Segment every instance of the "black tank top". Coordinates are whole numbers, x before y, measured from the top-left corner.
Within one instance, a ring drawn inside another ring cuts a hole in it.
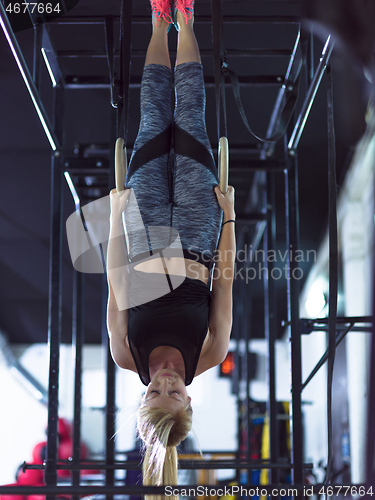
[[[144,304],[138,305],[129,309],[128,338],[130,349],[141,380],[146,386],[150,383],[149,364],[149,356],[154,349],[161,346],[170,346],[179,350],[183,358],[185,366],[185,386],[189,385],[193,380],[201,351],[208,329],[208,322],[209,308],[212,297],[208,287],[201,280],[193,279],[186,277],[179,286],[163,296]],[[148,287],[152,287],[154,283],[160,283],[160,275],[137,271],[137,281],[130,280],[130,292],[133,296],[137,294],[137,285],[144,291],[144,283],[142,279],[147,280]]]

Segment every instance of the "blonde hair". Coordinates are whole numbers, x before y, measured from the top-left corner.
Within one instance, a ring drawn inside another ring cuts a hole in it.
[[[143,484],[148,486],[177,485],[177,479],[178,463],[176,446],[180,444],[187,436],[192,427],[192,409],[189,403],[187,407],[176,412],[161,408],[150,408],[146,406],[141,406],[138,411],[137,425],[138,433],[144,444],[143,475]],[[147,500],[159,500],[166,497],[161,496],[147,495]],[[179,498],[177,497],[167,497],[172,500]]]

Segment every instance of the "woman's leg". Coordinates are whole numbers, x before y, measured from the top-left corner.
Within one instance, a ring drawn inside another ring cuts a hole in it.
[[[180,27],[178,38],[178,44],[175,71],[175,107],[174,120],[178,127],[191,134],[199,141],[204,144],[212,155],[211,147],[206,130],[205,114],[206,98],[203,74],[199,48],[195,35],[193,27],[194,23],[194,17],[186,22],[184,17],[180,11],[177,11],[177,21]]]
[[[138,133],[134,145],[133,152],[128,171],[128,179],[133,175],[134,169],[131,165],[133,159],[137,152],[151,140],[171,127],[172,121],[171,96],[173,81],[173,76],[170,62],[167,38],[168,23],[161,17],[158,21],[155,16],[152,20],[153,32],[149,44],[146,56],[141,85],[140,98],[140,106],[141,118]],[[141,159],[145,159],[144,154]],[[165,152],[169,153],[169,149]]]
[[[129,238],[130,258],[149,250],[147,239],[145,241],[143,226],[169,226],[171,218],[170,197],[171,175],[169,166],[170,162],[169,156],[171,144],[172,118],[171,97],[173,78],[170,62],[167,41],[167,34],[168,24],[161,18],[158,24],[153,19],[153,31],[146,57],[142,80],[140,98],[141,118],[138,132],[128,170],[126,182],[126,187],[133,189],[134,194],[130,196],[126,214],[126,222],[127,232],[131,234]]]
[[[169,54],[168,43],[168,30],[169,24],[161,17],[158,21],[155,16],[152,21],[153,25],[153,32],[148,48],[146,55],[145,66],[152,64],[158,64],[166,66],[171,68],[170,58]]]
[[[201,62],[199,48],[194,32],[193,27],[194,21],[194,17],[186,22],[183,14],[179,11],[177,11],[177,21],[180,28],[178,37],[178,41],[176,62],[176,66],[188,62]]]
[[[179,21],[180,26],[177,62],[175,70],[175,92],[176,96],[175,113],[175,161],[174,186],[173,227],[178,230],[184,248],[201,253],[206,252],[211,259],[218,241],[222,215],[213,187],[218,184],[217,170],[213,157],[210,142],[206,131],[205,110],[206,98],[202,65],[201,65],[198,45],[194,33],[192,19],[187,25],[182,15]]]

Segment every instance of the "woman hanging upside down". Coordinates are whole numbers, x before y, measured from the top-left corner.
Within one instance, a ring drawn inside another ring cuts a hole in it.
[[[231,186],[223,195],[218,186],[218,177],[205,125],[205,89],[199,49],[193,30],[193,0],[175,0],[173,20],[170,0],[151,0],[153,32],[147,52],[141,87],[141,121],[126,179],[125,190],[121,193],[111,192],[110,234],[107,265],[109,284],[108,327],[113,358],[120,367],[137,372],[147,388],[138,413],[138,432],[145,445],[144,484],[177,484],[177,458],[176,447],[187,435],[191,428],[192,410],[186,388],[196,376],[221,363],[227,354],[232,322],[232,290],[235,254],[235,231],[234,190]],[[172,73],[168,47],[167,35],[172,22],[179,31],[176,65]],[[175,93],[174,117],[171,108],[171,93],[174,78]],[[213,261],[212,293],[209,286]],[[124,235],[123,211],[125,215],[126,239]]]

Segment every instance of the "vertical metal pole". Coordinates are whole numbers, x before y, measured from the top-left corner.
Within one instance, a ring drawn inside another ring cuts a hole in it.
[[[115,404],[115,366],[110,353],[108,342],[108,335],[106,323],[107,293],[107,287],[108,287],[105,275],[103,278],[103,306],[102,339],[104,362],[106,377],[106,397],[105,434],[105,443],[106,465],[113,465],[115,456],[115,442],[114,438],[115,430],[116,402]],[[110,486],[114,485],[114,470],[106,470],[106,485]],[[111,500],[114,495],[106,495],[107,500]]]
[[[47,451],[45,473],[45,482],[47,486],[55,486],[57,482],[58,422],[59,368],[59,358],[61,331],[62,287],[62,221],[63,207],[61,158],[60,151],[55,151],[52,157],[51,176],[51,219],[50,242],[49,311],[48,338],[50,356],[48,397],[48,418],[47,441]],[[60,141],[63,135],[63,97],[61,88],[54,88],[53,124]],[[55,496],[47,496],[45,500],[53,500]]]
[[[366,492],[368,492],[364,500],[369,500],[373,497],[370,493],[370,487],[375,487],[375,429],[373,423],[373,416],[375,412],[375,324],[373,320],[371,336],[370,359],[370,373],[368,393],[367,412],[367,439],[366,462]],[[375,316],[375,274],[373,268],[372,283],[372,315]],[[375,187],[375,182],[373,185],[373,190]],[[372,209],[375,209],[374,204]]]
[[[240,395],[239,385],[240,375],[240,352],[239,354],[240,346],[240,333],[241,325],[240,321],[242,305],[240,300],[235,300],[234,305],[235,309],[233,331],[233,338],[236,342],[236,348],[234,354],[234,358],[235,368],[232,374],[232,393],[236,395],[237,417],[237,450],[236,457],[238,461],[241,458],[242,452],[242,415]],[[239,285],[236,280],[234,283],[234,297],[239,297],[240,293]],[[240,470],[236,468],[236,480],[239,485],[240,479]]]
[[[72,323],[72,345],[74,364],[74,415],[73,438],[73,464],[79,466],[81,454],[81,419],[82,385],[82,353],[84,341],[84,274],[73,269],[73,300]],[[72,482],[73,486],[80,486],[80,470],[73,470],[72,477]],[[79,496],[73,496],[73,500],[79,500]]]
[[[105,427],[105,445],[106,463],[113,466],[115,458],[115,439],[114,441],[116,412],[115,375],[115,365],[112,359],[109,347],[107,326],[106,321],[108,293],[108,286],[106,276],[103,274],[102,289],[102,341],[105,371],[106,375],[106,404]],[[110,173],[108,181],[108,191],[114,187],[115,180],[114,173],[114,160],[113,155],[110,155],[109,168]],[[110,125],[110,135],[112,144],[115,145],[116,133],[115,109],[112,110]],[[115,477],[114,470],[106,470],[106,486],[114,485],[114,479]],[[105,499],[109,500],[114,497],[108,494]]]
[[[241,433],[242,428],[241,423],[241,402],[239,398],[239,395],[237,393],[237,423],[238,431],[237,442],[238,442],[237,446],[237,450],[236,459],[239,460],[242,458],[241,449],[242,436]],[[238,467],[236,470],[236,480],[240,485],[241,475],[241,471]]]
[[[250,326],[247,320],[247,313],[248,309],[245,309],[242,319],[243,327],[244,328],[245,350],[244,354],[245,358],[245,378],[246,396],[245,400],[246,408],[246,416],[245,414],[246,421],[247,441],[246,445],[247,457],[247,461],[250,462],[251,458],[251,448],[250,444],[251,440],[251,429],[250,406],[250,383],[249,379],[250,375],[249,362],[249,352],[250,330]],[[242,287],[242,294],[241,299],[242,303],[248,305],[248,307],[252,307],[252,298],[246,297],[246,282],[243,282]],[[250,473],[251,472],[247,471],[247,484],[250,484]]]
[[[243,397],[242,404],[242,428],[244,431],[242,442],[243,452],[243,458],[250,462],[250,433],[251,429],[250,420],[250,399],[249,394],[250,390],[249,381],[249,325],[247,319],[247,306],[249,303],[246,294],[247,289],[245,280],[241,280],[239,283],[239,299],[238,301],[240,305],[238,318],[238,322],[240,326],[240,337],[244,342],[244,349],[241,355],[242,363],[240,389]],[[241,230],[238,235],[238,248],[244,248],[245,234],[243,230]],[[242,473],[246,478],[246,484],[250,484],[250,472],[247,470]]]
[[[240,368],[239,357],[239,331],[241,326],[238,320],[240,318],[242,306],[239,299],[234,302],[235,308],[235,319],[233,331],[233,338],[236,342],[236,349],[234,353],[234,357],[235,369],[232,375],[232,393],[236,395],[237,417],[237,451],[236,458],[238,461],[241,457],[242,428],[241,417],[241,404],[239,392],[239,372]],[[236,281],[234,284],[234,296],[238,298],[239,292],[238,287]],[[239,484],[240,478],[240,470],[236,468],[236,480]]]
[[[240,300],[235,300],[234,303],[235,311],[234,318],[234,325],[232,339],[236,341],[236,349],[234,353],[234,358],[235,368],[234,372],[232,376],[232,393],[238,396],[239,392],[239,387],[240,375],[239,371],[240,363],[239,359],[240,357],[240,346],[239,348],[241,325],[240,320],[242,313],[242,305]],[[234,297],[240,297],[240,288],[236,281],[234,284]]]
[[[289,158],[288,167],[285,172],[286,223],[289,276],[287,280],[287,291],[288,319],[290,335],[291,349],[291,406],[290,410],[291,418],[291,450],[293,467],[292,472],[292,480],[293,484],[303,484],[303,442],[301,389],[302,383],[301,350],[301,336],[299,312],[299,296],[300,290],[298,276],[299,270],[298,264],[291,254],[295,253],[299,246],[298,229],[299,222],[298,219],[297,160],[296,155],[291,154]]]
[[[367,439],[366,462],[366,489],[367,495],[365,496],[365,500],[370,500],[372,497],[370,488],[375,487],[375,429],[373,423],[373,418],[375,411],[375,324],[373,321],[371,336],[370,359],[370,372],[368,396],[367,409]],[[375,314],[375,287],[374,272],[373,275],[373,282],[372,287],[373,291],[372,306],[372,313]]]
[[[308,50],[306,60],[307,82],[308,85],[310,86],[314,77],[314,32],[313,25],[311,22],[310,31],[310,35],[308,41]]]
[[[50,356],[49,375],[48,398],[48,419],[47,442],[47,452],[45,474],[45,482],[47,486],[55,486],[57,483],[57,467],[58,429],[58,399],[59,377],[59,355],[61,331],[61,306],[62,278],[61,272],[62,262],[62,178],[60,164],[59,152],[55,152],[52,158],[51,207],[50,260],[49,295],[49,315],[48,338]],[[54,496],[49,496],[46,500],[52,500]]]
[[[267,229],[264,234],[263,241],[265,256],[267,264],[268,278],[264,278],[264,292],[265,336],[268,346],[268,373],[269,395],[267,403],[267,410],[269,421],[270,459],[273,464],[277,463],[279,458],[279,438],[278,415],[278,408],[276,397],[275,343],[277,338],[277,311],[276,288],[275,281],[278,277],[279,268],[274,272],[274,263],[272,259],[268,259],[269,251],[274,251],[276,246],[276,225],[274,177],[274,173],[268,173],[267,177],[265,191],[265,205],[267,208]],[[278,484],[279,480],[279,471],[276,469],[271,469],[270,479],[272,484]]]
[[[33,63],[33,79],[38,93],[40,93],[40,87],[41,81],[40,83],[41,69],[41,57],[42,35],[42,25],[34,27],[34,40]]]
[[[248,307],[245,313],[249,313],[250,315],[245,314],[244,322],[246,330],[245,337],[246,347],[245,351],[246,359],[246,417],[247,439],[247,461],[249,464],[252,460],[251,452],[252,434],[253,427],[252,426],[252,418],[253,412],[249,410],[252,408],[250,394],[250,371],[249,367],[250,355],[249,349],[250,335],[250,323],[248,320],[252,313],[252,304],[253,296],[247,297],[245,293],[244,300]],[[253,471],[247,470],[247,484],[251,484],[251,472]]]

